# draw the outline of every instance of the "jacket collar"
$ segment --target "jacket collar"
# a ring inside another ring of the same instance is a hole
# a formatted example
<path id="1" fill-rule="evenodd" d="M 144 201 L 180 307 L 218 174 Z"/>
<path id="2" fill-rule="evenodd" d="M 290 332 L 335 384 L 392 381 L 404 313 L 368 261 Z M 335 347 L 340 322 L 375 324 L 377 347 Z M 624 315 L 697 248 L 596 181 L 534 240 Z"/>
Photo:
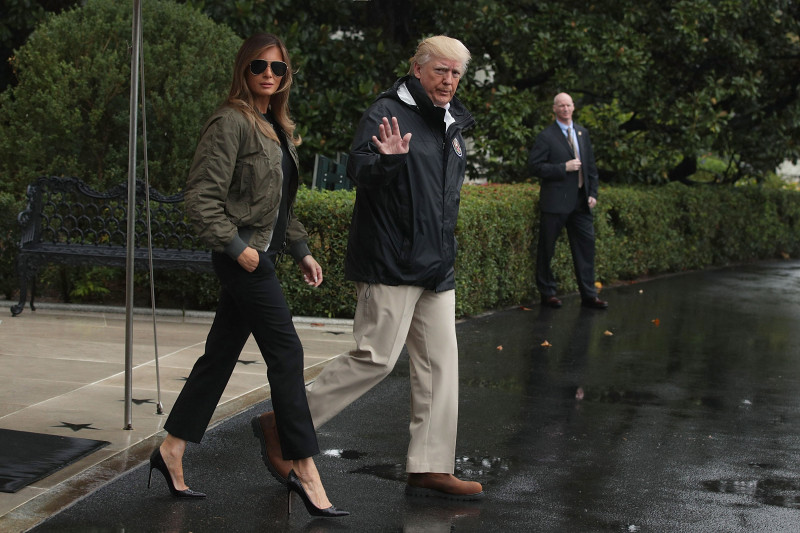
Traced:
<path id="1" fill-rule="evenodd" d="M 387 97 L 395 99 L 409 105 L 400 96 L 398 92 L 400 87 L 405 84 L 411 96 L 414 100 L 416 107 L 426 119 L 439 123 L 443 123 L 444 117 L 445 109 L 434 106 L 418 79 L 414 76 L 410 75 L 405 75 L 397 80 L 391 88 L 378 96 L 378 99 Z M 455 120 L 455 124 L 465 129 L 473 125 L 474 121 L 470 113 L 463 105 L 457 97 L 452 98 L 448 111 Z"/>

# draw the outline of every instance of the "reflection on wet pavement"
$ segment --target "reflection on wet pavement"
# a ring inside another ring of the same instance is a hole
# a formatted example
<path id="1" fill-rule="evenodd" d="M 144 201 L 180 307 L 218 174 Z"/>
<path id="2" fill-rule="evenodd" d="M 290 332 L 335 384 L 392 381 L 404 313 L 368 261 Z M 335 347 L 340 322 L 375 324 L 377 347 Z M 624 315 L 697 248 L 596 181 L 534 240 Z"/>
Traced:
<path id="1" fill-rule="evenodd" d="M 367 454 L 354 450 L 331 449 L 329 450 L 324 450 L 322 453 L 327 456 L 353 460 L 358 459 Z"/>
<path id="2" fill-rule="evenodd" d="M 703 482 L 703 486 L 711 492 L 724 493 L 729 493 L 747 496 L 756 502 L 771 505 L 796 509 L 800 509 L 800 481 L 789 479 L 766 479 L 754 480 L 720 480 Z"/>

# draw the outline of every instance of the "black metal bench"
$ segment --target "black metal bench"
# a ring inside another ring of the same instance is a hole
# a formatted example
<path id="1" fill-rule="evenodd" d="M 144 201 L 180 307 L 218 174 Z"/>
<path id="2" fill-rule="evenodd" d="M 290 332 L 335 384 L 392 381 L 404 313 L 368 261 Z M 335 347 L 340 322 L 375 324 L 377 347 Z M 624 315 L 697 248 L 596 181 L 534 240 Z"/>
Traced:
<path id="1" fill-rule="evenodd" d="M 29 283 L 31 287 L 30 307 L 35 311 L 34 300 L 37 274 L 41 267 L 48 264 L 59 264 L 73 266 L 125 266 L 127 254 L 127 220 L 128 184 L 123 183 L 105 192 L 97 192 L 76 178 L 41 177 L 27 187 L 27 208 L 17 216 L 22 229 L 17 267 L 20 281 L 20 299 L 18 304 L 11 307 L 12 316 L 17 316 L 23 311 Z M 154 269 L 211 271 L 210 252 L 195 235 L 184 214 L 182 192 L 166 197 L 150 186 L 149 192 L 152 242 L 152 261 Z M 134 263 L 137 268 L 148 268 L 149 262 L 145 184 L 137 180 Z"/>

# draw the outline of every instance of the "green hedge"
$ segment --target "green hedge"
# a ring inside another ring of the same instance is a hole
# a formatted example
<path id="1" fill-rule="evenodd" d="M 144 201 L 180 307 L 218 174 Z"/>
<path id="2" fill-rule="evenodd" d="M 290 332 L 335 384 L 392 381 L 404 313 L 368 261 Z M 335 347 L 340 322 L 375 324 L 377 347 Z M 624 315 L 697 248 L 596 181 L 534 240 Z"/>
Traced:
<path id="1" fill-rule="evenodd" d="M 800 192 L 756 187 L 690 187 L 675 184 L 662 187 L 603 187 L 595 214 L 597 245 L 596 270 L 597 281 L 603 285 L 650 275 L 696 269 L 758 259 L 800 257 Z M 533 251 L 538 235 L 537 215 L 538 185 L 467 185 L 463 189 L 457 232 L 459 246 L 456 264 L 457 294 L 457 314 L 462 317 L 512 305 L 524 304 L 536 299 Z M 282 265 L 282 278 L 290 306 L 296 315 L 351 317 L 355 306 L 354 292 L 343 276 L 343 260 L 354 193 L 345 191 L 313 192 L 306 189 L 298 197 L 298 215 L 312 236 L 312 250 L 325 271 L 325 283 L 315 291 L 303 284 L 298 270 L 288 261 Z M 564 231 L 557 246 L 553 266 L 562 294 L 577 291 L 567 237 Z"/>
<path id="2" fill-rule="evenodd" d="M 675 184 L 663 187 L 602 187 L 595 215 L 597 242 L 596 273 L 598 282 L 604 285 L 645 276 L 761 259 L 800 257 L 800 192 L 756 187 L 691 187 Z M 461 317 L 536 300 L 533 252 L 538 235 L 537 217 L 538 185 L 466 185 L 463 189 L 457 232 L 459 246 L 456 264 L 457 315 Z M 304 284 L 299 270 L 288 257 L 279 266 L 279 273 L 290 308 L 297 316 L 352 317 L 356 299 L 352 284 L 344 280 L 343 266 L 351 213 L 355 197 L 354 191 L 313 191 L 301 187 L 295 211 L 309 232 L 312 252 L 323 268 L 325 282 L 316 290 Z M 166 272 L 156 273 L 157 306 L 199 309 L 214 309 L 217 286 L 214 276 Z M 46 269 L 40 279 L 40 291 L 56 298 L 68 295 L 75 301 L 92 301 L 92 295 L 73 288 L 86 288 L 85 278 L 96 284 L 104 278 L 112 293 L 93 295 L 106 303 L 118 303 L 124 273 L 117 269 L 116 276 L 83 270 Z M 9 279 L 15 248 L 9 239 L 18 239 L 14 216 L 0 217 L 0 250 L 4 251 L 0 269 L 3 288 L 16 287 Z M 553 265 L 561 294 L 577 291 L 565 232 L 559 240 Z M 146 273 L 137 273 L 137 305 L 149 305 Z M 8 197 L 0 197 L 7 215 L 14 204 Z"/>
<path id="3" fill-rule="evenodd" d="M 458 223 L 457 286 L 457 312 L 460 316 L 474 314 L 523 301 L 531 295 L 533 265 L 530 249 L 535 230 L 528 215 L 533 212 L 536 193 L 531 186 L 465 186 Z M 325 282 L 317 290 L 305 285 L 296 266 L 289 259 L 280 265 L 279 272 L 290 307 L 296 315 L 342 317 L 352 317 L 356 302 L 354 288 L 344 278 L 344 261 L 350 221 L 355 195 L 354 191 L 312 191 L 302 188 L 298 195 L 296 213 L 309 232 L 312 253 L 323 268 Z"/>
<path id="4" fill-rule="evenodd" d="M 600 202 L 596 211 L 597 253 L 597 278 L 604 282 L 633 279 L 644 275 L 704 268 L 709 266 L 779 257 L 800 257 L 800 192 L 751 186 L 730 188 L 710 186 L 687 187 L 677 183 L 661 188 L 608 188 L 601 191 Z M 566 271 L 559 272 L 567 290 L 575 290 L 576 286 Z"/>
<path id="5" fill-rule="evenodd" d="M 18 213 L 24 208 L 24 202 L 16 201 L 11 194 L 0 192 L 0 295 L 10 299 L 18 284 L 15 274 L 15 269 L 17 250 L 16 244 L 20 237 L 20 233 L 16 218 Z"/>

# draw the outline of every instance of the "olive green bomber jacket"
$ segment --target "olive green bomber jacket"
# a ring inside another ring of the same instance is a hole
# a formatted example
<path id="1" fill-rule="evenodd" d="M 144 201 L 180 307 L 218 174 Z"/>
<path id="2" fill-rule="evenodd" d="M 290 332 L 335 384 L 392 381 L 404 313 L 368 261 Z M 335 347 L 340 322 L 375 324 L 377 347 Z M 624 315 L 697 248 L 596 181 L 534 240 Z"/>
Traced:
<path id="1" fill-rule="evenodd" d="M 257 130 L 241 112 L 229 106 L 222 106 L 209 118 L 203 129 L 190 170 L 184 195 L 186 212 L 200 238 L 215 251 L 225 253 L 235 260 L 247 246 L 263 252 L 269 245 L 279 210 L 282 191 L 281 146 Z M 309 254 L 306 230 L 294 214 L 292 207 L 297 189 L 297 182 L 290 185 L 289 216 L 286 239 L 288 251 L 296 261 Z M 296 167 L 299 163 L 295 146 L 289 140 L 288 147 Z"/>

